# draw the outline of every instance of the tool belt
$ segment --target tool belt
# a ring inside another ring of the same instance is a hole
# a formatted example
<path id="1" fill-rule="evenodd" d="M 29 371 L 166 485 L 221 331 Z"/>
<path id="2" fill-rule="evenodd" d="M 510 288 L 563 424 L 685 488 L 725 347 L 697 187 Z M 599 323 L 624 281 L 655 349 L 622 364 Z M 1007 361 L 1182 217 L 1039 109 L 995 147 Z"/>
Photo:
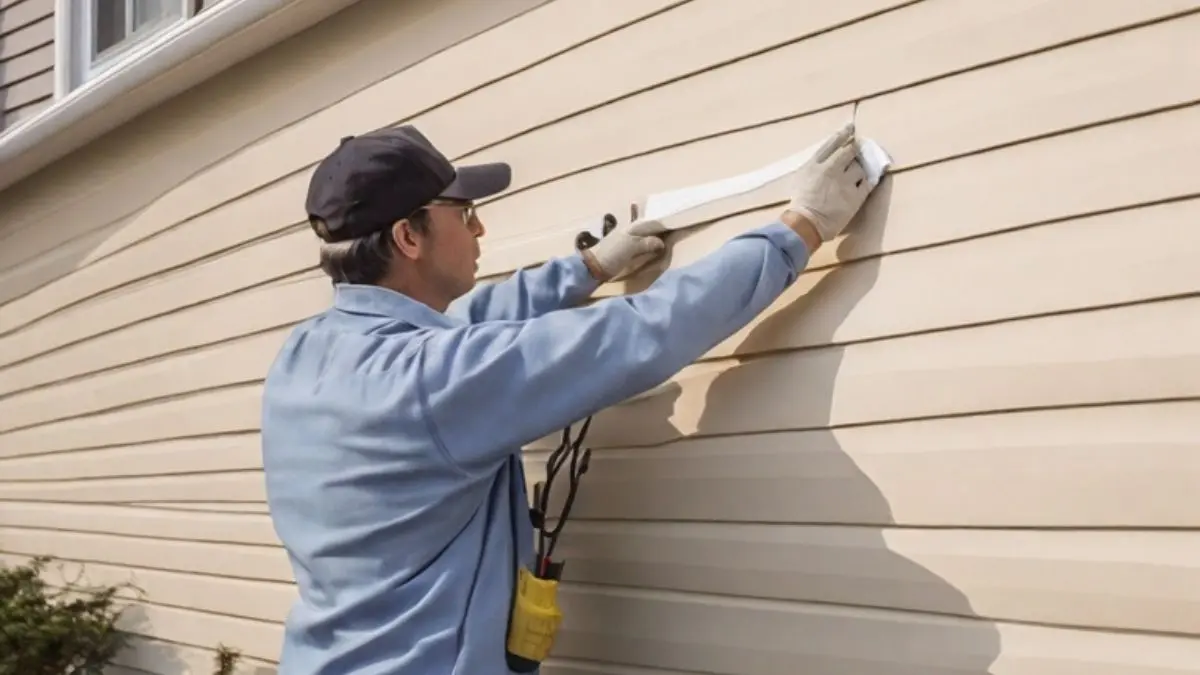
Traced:
<path id="1" fill-rule="evenodd" d="M 546 480 L 535 485 L 533 503 L 530 512 L 536 538 L 536 554 L 533 570 L 521 564 L 516 544 L 516 524 L 514 519 L 514 565 L 516 576 L 506 642 L 506 658 L 509 669 L 515 672 L 533 672 L 550 653 L 563 616 L 557 602 L 558 585 L 561 578 L 563 563 L 552 558 L 557 541 L 574 501 L 580 478 L 586 472 L 590 458 L 590 450 L 581 447 L 591 421 L 590 416 L 584 422 L 577 438 L 571 439 L 571 426 L 563 430 L 561 443 L 551 454 L 547 461 Z M 556 476 L 569 459 L 567 493 L 562 510 L 553 529 L 547 527 L 550 489 Z"/>

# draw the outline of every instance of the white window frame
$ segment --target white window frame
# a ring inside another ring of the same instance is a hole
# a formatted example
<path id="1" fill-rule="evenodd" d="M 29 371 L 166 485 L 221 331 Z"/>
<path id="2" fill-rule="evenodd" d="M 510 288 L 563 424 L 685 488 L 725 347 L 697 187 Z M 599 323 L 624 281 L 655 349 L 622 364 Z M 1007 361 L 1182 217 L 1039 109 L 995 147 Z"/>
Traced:
<path id="1" fill-rule="evenodd" d="M 56 97 L 63 97 L 104 73 L 128 63 L 146 45 L 172 28 L 194 17 L 202 3 L 197 0 L 167 0 L 178 5 L 175 14 L 140 29 L 101 55 L 94 56 L 95 35 L 93 10 L 98 0 L 56 0 Z M 133 0 L 125 0 L 129 6 L 126 11 L 127 21 L 131 21 Z"/>

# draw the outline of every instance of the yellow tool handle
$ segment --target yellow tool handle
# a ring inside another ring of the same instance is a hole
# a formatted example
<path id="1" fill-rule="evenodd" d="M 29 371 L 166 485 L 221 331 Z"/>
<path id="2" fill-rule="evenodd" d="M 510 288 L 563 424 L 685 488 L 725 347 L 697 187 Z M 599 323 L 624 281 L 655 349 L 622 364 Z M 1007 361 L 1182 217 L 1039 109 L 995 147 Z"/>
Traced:
<path id="1" fill-rule="evenodd" d="M 557 604 L 558 581 L 551 579 L 540 579 L 526 568 L 519 569 L 517 594 L 513 606 L 507 642 L 509 668 L 518 672 L 529 672 L 535 669 L 549 654 L 563 616 Z"/>

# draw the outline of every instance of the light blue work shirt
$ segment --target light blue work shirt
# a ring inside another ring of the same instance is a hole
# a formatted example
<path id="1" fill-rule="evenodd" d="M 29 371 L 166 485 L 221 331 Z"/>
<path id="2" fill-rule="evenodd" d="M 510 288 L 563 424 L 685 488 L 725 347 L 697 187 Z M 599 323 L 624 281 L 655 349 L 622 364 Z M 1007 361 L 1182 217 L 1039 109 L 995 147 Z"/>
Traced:
<path id="1" fill-rule="evenodd" d="M 520 456 L 522 446 L 661 383 L 749 322 L 792 283 L 809 258 L 804 241 L 780 222 L 737 236 L 698 262 L 665 273 L 646 291 L 574 308 L 598 287 L 578 255 L 557 259 L 496 284 L 480 286 L 443 314 L 396 292 L 374 286 L 338 285 L 332 308 L 294 328 L 268 372 L 263 400 L 262 448 L 269 505 L 276 531 L 289 554 L 300 596 L 287 617 L 279 675 L 506 675 L 505 642 L 514 578 L 514 548 L 525 565 L 533 564 L 532 529 Z"/>

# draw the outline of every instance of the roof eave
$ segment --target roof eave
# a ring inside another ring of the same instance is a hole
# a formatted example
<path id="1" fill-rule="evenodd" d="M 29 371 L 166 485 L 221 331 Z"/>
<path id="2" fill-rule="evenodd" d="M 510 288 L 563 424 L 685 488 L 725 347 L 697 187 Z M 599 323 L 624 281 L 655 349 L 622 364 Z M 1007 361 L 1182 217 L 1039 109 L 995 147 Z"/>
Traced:
<path id="1" fill-rule="evenodd" d="M 0 133 L 0 191 L 10 186 L 153 107 L 160 104 L 244 60 L 346 8 L 359 0 L 227 0 L 162 34 L 130 54 L 127 60 L 63 97 L 41 113 Z"/>

